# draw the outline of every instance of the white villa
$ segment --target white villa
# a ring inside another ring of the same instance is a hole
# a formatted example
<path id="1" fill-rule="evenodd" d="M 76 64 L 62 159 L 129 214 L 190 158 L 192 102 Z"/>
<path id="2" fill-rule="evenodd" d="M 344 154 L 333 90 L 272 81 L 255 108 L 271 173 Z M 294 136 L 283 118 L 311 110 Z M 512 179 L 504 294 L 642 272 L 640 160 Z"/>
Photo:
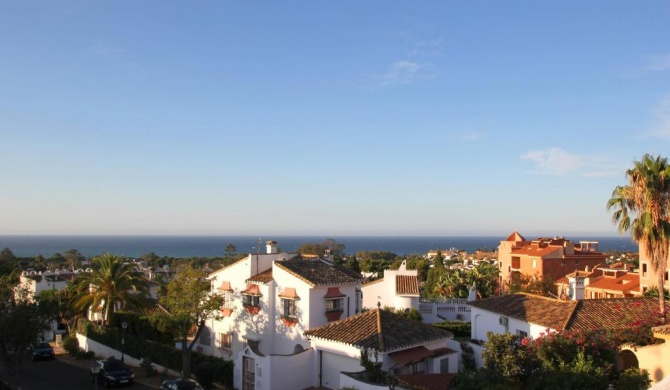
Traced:
<path id="1" fill-rule="evenodd" d="M 376 308 L 379 304 L 382 308 L 386 307 L 397 310 L 408 310 L 413 308 L 418 309 L 420 295 L 418 270 L 407 270 L 405 259 L 401 264 L 398 270 L 384 270 L 384 277 L 362 285 L 363 299 L 363 307 L 369 309 Z"/>
<path id="2" fill-rule="evenodd" d="M 336 267 L 329 261 L 310 256 L 304 257 L 294 253 L 277 253 L 276 242 L 268 240 L 265 253 L 253 254 L 208 275 L 213 293 L 223 295 L 226 301 L 222 309 L 223 320 L 210 320 L 197 348 L 201 352 L 234 360 L 234 387 L 244 390 L 297 389 L 319 388 L 336 390 L 354 382 L 359 389 L 378 388 L 359 381 L 352 373 L 362 371 L 360 357 L 362 348 L 375 351 L 385 370 L 391 370 L 398 375 L 398 381 L 407 380 L 406 375 L 430 374 L 441 375 L 458 372 L 458 352 L 446 347 L 451 333 L 378 309 L 362 312 L 361 275 Z M 408 380 L 417 380 L 417 375 Z"/>

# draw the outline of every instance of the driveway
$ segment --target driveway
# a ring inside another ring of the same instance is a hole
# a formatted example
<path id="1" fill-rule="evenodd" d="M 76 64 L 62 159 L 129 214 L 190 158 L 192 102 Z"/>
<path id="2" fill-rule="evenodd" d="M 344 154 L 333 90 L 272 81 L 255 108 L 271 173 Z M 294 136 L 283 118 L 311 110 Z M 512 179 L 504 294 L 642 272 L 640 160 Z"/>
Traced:
<path id="1" fill-rule="evenodd" d="M 22 367 L 19 383 L 22 390 L 41 390 L 45 389 L 56 390 L 89 389 L 94 389 L 95 385 L 90 382 L 90 374 L 88 368 L 82 365 L 72 364 L 58 359 L 48 361 L 26 362 Z M 154 387 L 144 385 L 140 383 L 135 383 L 128 389 L 142 389 L 140 390 L 154 389 Z M 105 389 L 101 384 L 98 389 Z"/>

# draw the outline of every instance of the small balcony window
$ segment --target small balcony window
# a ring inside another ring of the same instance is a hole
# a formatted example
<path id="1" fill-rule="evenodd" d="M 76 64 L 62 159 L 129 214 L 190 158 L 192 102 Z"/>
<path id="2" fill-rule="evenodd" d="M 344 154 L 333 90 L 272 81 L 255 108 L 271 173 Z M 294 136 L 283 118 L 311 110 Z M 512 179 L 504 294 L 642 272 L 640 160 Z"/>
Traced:
<path id="1" fill-rule="evenodd" d="M 243 306 L 247 307 L 248 306 L 259 306 L 260 304 L 260 297 L 258 296 L 243 294 Z"/>
<path id="2" fill-rule="evenodd" d="M 343 309 L 343 299 L 341 298 L 335 298 L 333 299 L 327 299 L 326 302 L 326 310 L 329 311 L 342 311 Z"/>
<path id="3" fill-rule="evenodd" d="M 296 300 L 292 299 L 282 299 L 283 315 L 285 317 L 291 318 L 295 318 L 296 316 Z"/>
<path id="4" fill-rule="evenodd" d="M 242 302 L 245 309 L 248 313 L 255 314 L 259 313 L 260 307 L 260 298 L 262 295 L 260 292 L 259 286 L 255 284 L 249 284 L 246 290 L 242 291 Z"/>
<path id="5" fill-rule="evenodd" d="M 232 332 L 227 332 L 229 333 L 218 333 L 218 347 L 221 349 L 228 350 L 232 349 Z"/>

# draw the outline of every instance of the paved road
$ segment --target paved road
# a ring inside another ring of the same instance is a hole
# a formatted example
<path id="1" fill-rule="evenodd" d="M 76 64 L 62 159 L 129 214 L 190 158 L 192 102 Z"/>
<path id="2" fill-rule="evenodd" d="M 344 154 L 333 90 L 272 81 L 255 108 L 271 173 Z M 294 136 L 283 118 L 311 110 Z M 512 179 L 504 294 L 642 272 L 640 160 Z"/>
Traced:
<path id="1" fill-rule="evenodd" d="M 80 389 L 84 390 L 95 389 L 95 385 L 90 382 L 90 376 L 87 369 L 57 360 L 49 361 L 26 362 L 21 372 L 20 384 L 22 390 L 65 390 Z M 137 383 L 129 387 L 124 387 L 121 389 L 144 390 L 153 388 Z M 101 384 L 97 387 L 101 390 L 105 387 Z"/>

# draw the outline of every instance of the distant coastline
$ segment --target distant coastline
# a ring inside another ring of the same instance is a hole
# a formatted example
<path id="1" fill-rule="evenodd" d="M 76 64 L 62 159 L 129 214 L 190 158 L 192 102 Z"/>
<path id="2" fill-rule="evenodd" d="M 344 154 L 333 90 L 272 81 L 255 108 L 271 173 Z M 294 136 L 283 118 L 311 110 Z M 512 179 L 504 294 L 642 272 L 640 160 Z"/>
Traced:
<path id="1" fill-rule="evenodd" d="M 46 257 L 72 249 L 76 249 L 86 256 L 95 256 L 105 252 L 134 257 L 153 252 L 159 256 L 178 257 L 207 257 L 224 256 L 226 245 L 233 244 L 239 253 L 256 253 L 258 236 L 117 236 L 73 235 L 0 235 L 0 249 L 8 247 L 18 257 L 32 257 L 40 254 Z M 345 253 L 352 254 L 358 251 L 387 251 L 402 255 L 426 252 L 439 247 L 446 250 L 452 248 L 473 252 L 478 249 L 495 249 L 506 236 L 314 236 L 297 235 L 293 236 L 261 236 L 260 252 L 264 253 L 266 240 L 275 240 L 282 251 L 294 251 L 301 245 L 307 243 L 318 243 L 327 238 L 331 238 L 345 245 Z M 627 236 L 581 236 L 565 236 L 576 243 L 580 241 L 598 241 L 601 252 L 617 251 L 624 252 L 637 252 L 639 247 Z M 528 239 L 541 237 L 523 234 Z"/>

